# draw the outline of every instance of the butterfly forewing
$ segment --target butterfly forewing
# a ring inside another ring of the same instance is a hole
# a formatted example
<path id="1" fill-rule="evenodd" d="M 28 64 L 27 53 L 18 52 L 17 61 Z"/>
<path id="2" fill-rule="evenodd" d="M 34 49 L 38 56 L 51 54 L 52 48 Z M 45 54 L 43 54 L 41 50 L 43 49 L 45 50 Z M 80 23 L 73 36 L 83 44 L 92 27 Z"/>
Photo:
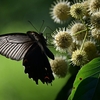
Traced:
<path id="1" fill-rule="evenodd" d="M 31 46 L 33 42 L 26 34 L 20 33 L 14 33 L 10 34 L 0 35 L 0 54 L 6 56 L 8 58 L 10 58 L 14 60 L 19 60 L 23 59 L 23 58 L 28 50 Z"/>

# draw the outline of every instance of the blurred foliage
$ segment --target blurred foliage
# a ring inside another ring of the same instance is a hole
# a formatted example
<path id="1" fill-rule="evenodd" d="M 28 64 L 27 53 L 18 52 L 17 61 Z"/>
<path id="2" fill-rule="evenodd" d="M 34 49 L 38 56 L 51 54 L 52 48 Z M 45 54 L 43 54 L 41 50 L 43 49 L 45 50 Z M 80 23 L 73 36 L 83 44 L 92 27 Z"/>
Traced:
<path id="1" fill-rule="evenodd" d="M 34 81 L 29 79 L 28 77 L 29 76 L 24 74 L 24 69 L 22 65 L 22 61 L 18 62 L 17 61 L 13 61 L 2 56 L 0 56 L 0 100 L 55 100 L 55 99 L 57 95 L 68 79 L 69 75 L 65 78 L 61 79 L 57 79 L 52 83 L 52 87 L 49 83 L 49 85 L 45 85 L 40 82 L 39 81 L 39 85 L 37 86 Z M 18 1 L 11 0 L 5 1 L 7 0 L 1 0 L 0 3 L 0 34 L 10 33 L 17 32 L 25 32 L 25 33 L 30 30 L 34 30 L 34 29 L 30 23 L 28 23 L 28 20 L 32 22 L 35 27 L 39 30 L 42 24 L 42 20 L 44 20 L 44 24 L 41 31 L 43 31 L 44 27 L 48 26 L 52 29 L 51 31 L 48 27 L 46 30 L 47 33 L 52 33 L 56 28 L 61 26 L 61 25 L 54 23 L 49 14 L 50 10 L 49 9 L 54 0 L 16 0 Z"/>

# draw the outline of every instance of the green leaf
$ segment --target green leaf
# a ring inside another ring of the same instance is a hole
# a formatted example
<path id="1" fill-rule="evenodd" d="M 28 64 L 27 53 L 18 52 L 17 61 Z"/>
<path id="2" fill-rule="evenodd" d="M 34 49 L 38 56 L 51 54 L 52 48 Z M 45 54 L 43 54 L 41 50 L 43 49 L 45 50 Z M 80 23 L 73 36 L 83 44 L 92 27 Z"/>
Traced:
<path id="1" fill-rule="evenodd" d="M 72 91 L 68 99 L 69 100 L 100 100 L 100 57 L 98 58 L 96 58 L 88 63 L 89 64 L 84 65 L 79 71 L 74 82 L 73 86 Z"/>

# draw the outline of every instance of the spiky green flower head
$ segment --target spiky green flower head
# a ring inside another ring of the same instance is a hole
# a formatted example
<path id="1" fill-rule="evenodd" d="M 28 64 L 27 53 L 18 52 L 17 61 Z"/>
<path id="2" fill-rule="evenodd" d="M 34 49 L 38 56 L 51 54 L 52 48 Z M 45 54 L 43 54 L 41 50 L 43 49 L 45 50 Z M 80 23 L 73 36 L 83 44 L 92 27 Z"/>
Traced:
<path id="1" fill-rule="evenodd" d="M 79 23 L 74 23 L 71 28 L 70 31 L 71 29 L 71 33 L 73 37 L 76 41 L 82 41 L 84 38 L 86 31 L 82 31 L 86 29 L 84 25 L 85 24 Z"/>
<path id="2" fill-rule="evenodd" d="M 85 0 L 87 1 L 83 1 L 82 4 L 84 8 L 85 12 L 84 15 L 87 17 L 91 16 L 90 15 L 89 10 L 89 6 L 90 0 Z"/>
<path id="3" fill-rule="evenodd" d="M 93 13 L 100 9 L 100 0 L 90 0 L 89 9 L 90 13 Z"/>
<path id="4" fill-rule="evenodd" d="M 78 49 L 74 51 L 71 58 L 72 64 L 78 66 L 82 66 L 87 63 L 88 60 L 86 52 L 84 50 L 80 50 Z"/>
<path id="5" fill-rule="evenodd" d="M 88 57 L 88 59 L 89 61 L 96 57 L 97 55 L 97 51 L 95 43 L 91 41 L 86 41 L 84 44 L 83 50 L 85 51 Z"/>
<path id="6" fill-rule="evenodd" d="M 53 42 L 54 46 L 55 44 L 56 50 L 57 50 L 61 52 L 66 52 L 67 49 L 71 46 L 72 42 L 73 42 L 72 37 L 67 29 L 63 28 L 62 29 L 60 28 L 58 29 L 54 32 L 53 39 L 54 37 Z"/>
<path id="7" fill-rule="evenodd" d="M 71 16 L 75 18 L 76 19 L 82 19 L 84 16 L 86 12 L 86 10 L 83 5 L 82 3 L 76 3 L 72 5 L 70 9 L 70 12 Z"/>
<path id="8" fill-rule="evenodd" d="M 93 28 L 100 29 L 100 11 L 96 11 L 98 12 L 93 13 L 91 17 L 91 23 L 93 27 Z"/>
<path id="9" fill-rule="evenodd" d="M 54 75 L 60 78 L 62 78 L 66 76 L 68 68 L 68 62 L 66 61 L 66 57 L 60 56 L 56 57 L 55 56 L 55 60 L 51 60 L 50 62 L 52 71 L 53 71 Z"/>
<path id="10" fill-rule="evenodd" d="M 69 10 L 70 12 L 70 3 L 68 1 L 64 0 L 60 0 L 53 3 L 55 4 L 51 6 L 53 7 L 50 8 L 51 11 L 50 14 L 52 18 L 54 21 L 54 22 L 58 23 L 62 23 L 61 24 L 65 22 L 69 17 L 70 15 Z"/>
<path id="11" fill-rule="evenodd" d="M 100 29 L 95 28 L 91 30 L 92 37 L 95 39 L 100 41 Z"/>

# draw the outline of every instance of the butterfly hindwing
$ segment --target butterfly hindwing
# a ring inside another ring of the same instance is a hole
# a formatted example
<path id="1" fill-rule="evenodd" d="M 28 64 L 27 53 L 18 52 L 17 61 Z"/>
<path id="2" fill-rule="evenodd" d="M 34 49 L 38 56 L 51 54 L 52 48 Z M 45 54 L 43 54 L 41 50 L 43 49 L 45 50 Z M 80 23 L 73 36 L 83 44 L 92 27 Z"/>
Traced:
<path id="1" fill-rule="evenodd" d="M 35 42 L 32 46 L 28 51 L 25 56 L 23 62 L 24 67 L 25 65 L 25 73 L 28 73 L 29 74 L 29 78 L 33 78 L 33 81 L 34 79 L 37 85 L 38 83 L 38 79 L 40 79 L 43 83 L 47 82 L 45 83 L 51 83 L 54 78 L 52 74 L 52 73 L 49 62 L 44 52 L 45 51 L 42 51 L 40 46 Z"/>

